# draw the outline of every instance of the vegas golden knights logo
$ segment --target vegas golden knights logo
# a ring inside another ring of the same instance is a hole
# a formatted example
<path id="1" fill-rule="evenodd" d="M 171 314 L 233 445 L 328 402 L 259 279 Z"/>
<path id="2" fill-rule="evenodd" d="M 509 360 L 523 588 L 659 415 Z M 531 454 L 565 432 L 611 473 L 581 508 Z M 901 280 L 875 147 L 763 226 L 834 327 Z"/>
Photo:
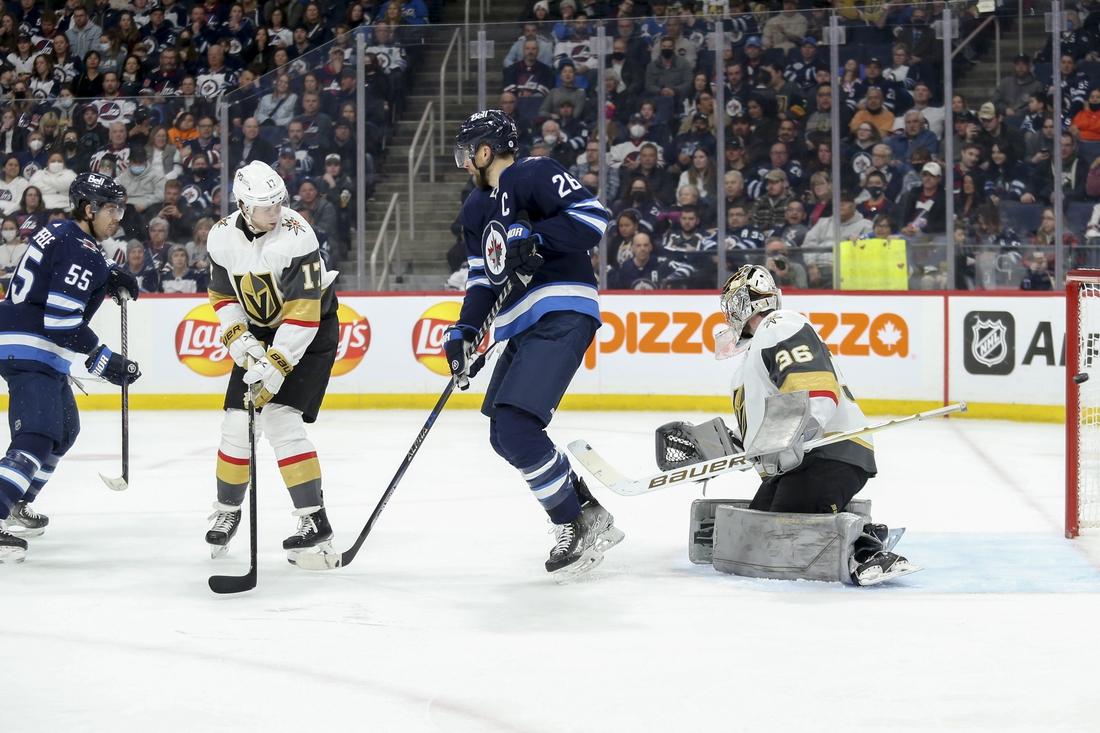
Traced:
<path id="1" fill-rule="evenodd" d="M 281 311 L 282 304 L 273 282 L 273 278 L 270 272 L 248 273 L 241 275 L 234 274 L 235 288 L 242 304 L 251 319 L 261 324 L 268 325 L 277 318 Z"/>

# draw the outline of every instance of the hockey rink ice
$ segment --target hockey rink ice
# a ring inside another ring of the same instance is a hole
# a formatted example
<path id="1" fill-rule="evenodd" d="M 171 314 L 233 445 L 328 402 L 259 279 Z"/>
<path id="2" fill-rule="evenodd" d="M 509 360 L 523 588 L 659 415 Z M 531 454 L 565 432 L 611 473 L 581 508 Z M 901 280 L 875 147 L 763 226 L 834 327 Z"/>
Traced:
<path id="1" fill-rule="evenodd" d="M 244 574 L 248 565 L 247 517 L 227 557 L 213 561 L 203 540 L 215 495 L 214 470 L 220 412 L 132 412 L 131 488 L 111 493 L 95 474 L 119 475 L 119 413 L 83 411 L 81 439 L 35 506 L 52 518 L 47 533 L 31 542 L 25 564 L 0 566 L 0 620 L 9 680 L 0 716 L 4 731 L 205 731 L 505 731 L 526 732 L 763 731 L 1097 731 L 1100 670 L 1100 543 L 1096 535 L 1063 540 L 1064 426 L 951 419 L 902 427 L 875 436 L 880 473 L 859 496 L 872 499 L 874 520 L 908 529 L 897 550 L 926 570 L 885 586 L 863 589 L 836 584 L 740 579 L 687 560 L 688 515 L 698 484 L 627 499 L 593 487 L 627 536 L 598 569 L 571 585 L 558 586 L 542 568 L 553 541 L 544 515 L 515 471 L 490 451 L 486 419 L 473 410 L 445 409 L 353 565 L 313 574 L 288 565 L 280 543 L 296 526 L 270 447 L 260 441 L 258 588 L 237 596 L 216 596 L 206 587 L 209 574 Z M 340 551 L 354 541 L 427 416 L 428 410 L 324 412 L 310 431 L 322 461 L 326 501 Z M 559 446 L 584 437 L 615 466 L 632 477 L 654 473 L 653 428 L 671 419 L 706 420 L 713 416 L 687 413 L 590 413 L 561 411 L 549 431 Z M 751 497 L 757 482 L 750 474 L 732 474 L 711 482 L 708 497 Z"/>

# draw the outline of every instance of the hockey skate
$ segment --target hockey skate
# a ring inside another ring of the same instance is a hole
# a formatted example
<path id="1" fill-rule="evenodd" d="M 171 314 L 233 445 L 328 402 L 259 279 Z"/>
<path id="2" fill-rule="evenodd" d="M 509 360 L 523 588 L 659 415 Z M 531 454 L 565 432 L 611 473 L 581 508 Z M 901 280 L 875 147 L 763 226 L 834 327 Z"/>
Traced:
<path id="1" fill-rule="evenodd" d="M 20 501 L 14 506 L 8 519 L 2 521 L 3 526 L 9 533 L 18 537 L 37 537 L 43 534 L 49 522 L 49 518 L 36 512 L 26 501 Z"/>
<path id="2" fill-rule="evenodd" d="M 891 552 L 880 551 L 864 562 L 860 563 L 852 572 L 852 577 L 857 586 L 872 586 L 922 570 L 923 568 L 909 564 L 906 558 Z"/>
<path id="3" fill-rule="evenodd" d="M 206 541 L 210 548 L 211 558 L 216 559 L 225 555 L 228 551 L 230 542 L 238 530 L 242 513 L 240 507 L 215 502 L 214 506 L 215 512 L 207 519 L 215 522 L 206 535 Z"/>
<path id="4" fill-rule="evenodd" d="M 594 499 L 582 479 L 577 479 L 575 488 L 582 503 L 582 513 L 571 522 L 552 527 L 557 540 L 545 564 L 546 570 L 552 574 L 558 583 L 568 582 L 597 567 L 603 560 L 605 552 L 625 539 L 625 533 L 614 526 L 614 517 Z"/>
<path id="5" fill-rule="evenodd" d="M 0 564 L 5 563 L 23 563 L 28 545 L 25 539 L 16 536 L 0 528 Z"/>
<path id="6" fill-rule="evenodd" d="M 283 542 L 283 549 L 287 551 L 288 561 L 292 564 L 297 564 L 298 555 L 303 552 L 315 547 L 323 554 L 329 554 L 334 552 L 331 542 L 333 533 L 324 507 L 310 507 L 296 510 L 293 514 L 299 518 L 298 530 Z"/>

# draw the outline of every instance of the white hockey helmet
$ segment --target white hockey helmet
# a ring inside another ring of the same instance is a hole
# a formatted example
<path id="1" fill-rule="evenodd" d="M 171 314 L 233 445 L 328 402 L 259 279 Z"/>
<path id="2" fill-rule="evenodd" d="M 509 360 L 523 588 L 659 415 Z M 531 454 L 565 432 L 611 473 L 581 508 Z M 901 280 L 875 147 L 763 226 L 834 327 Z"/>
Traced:
<path id="1" fill-rule="evenodd" d="M 236 199 L 247 224 L 255 230 L 252 216 L 260 209 L 283 206 L 288 200 L 287 189 L 282 179 L 274 169 L 261 161 L 254 161 L 240 168 L 235 175 L 232 194 Z"/>
<path id="2" fill-rule="evenodd" d="M 758 265 L 744 265 L 726 281 L 720 300 L 721 309 L 730 328 L 716 336 L 716 359 L 724 359 L 737 353 L 730 350 L 741 338 L 745 324 L 751 319 L 754 314 L 778 310 L 782 308 L 781 291 L 775 284 L 771 274 L 766 268 Z"/>

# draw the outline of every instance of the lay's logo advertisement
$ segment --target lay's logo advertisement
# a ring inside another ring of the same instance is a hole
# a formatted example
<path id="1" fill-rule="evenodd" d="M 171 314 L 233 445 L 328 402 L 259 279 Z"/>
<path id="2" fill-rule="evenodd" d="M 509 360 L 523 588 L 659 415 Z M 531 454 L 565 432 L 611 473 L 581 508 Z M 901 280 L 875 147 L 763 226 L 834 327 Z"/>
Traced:
<path id="1" fill-rule="evenodd" d="M 176 328 L 174 344 L 177 358 L 192 371 L 203 376 L 217 378 L 227 376 L 233 368 L 233 362 L 221 340 L 222 328 L 212 305 L 205 303 L 187 313 Z M 371 331 L 368 320 L 345 304 L 340 304 L 338 312 L 340 330 L 336 360 L 330 375 L 334 377 L 349 373 L 361 363 L 370 345 Z"/>
<path id="2" fill-rule="evenodd" d="M 414 324 L 412 335 L 413 354 L 417 361 L 436 374 L 450 377 L 450 371 L 444 351 L 443 340 L 445 330 L 459 320 L 462 304 L 456 301 L 446 301 L 435 304 L 426 310 Z M 488 334 L 480 345 L 484 348 L 488 342 Z"/>

